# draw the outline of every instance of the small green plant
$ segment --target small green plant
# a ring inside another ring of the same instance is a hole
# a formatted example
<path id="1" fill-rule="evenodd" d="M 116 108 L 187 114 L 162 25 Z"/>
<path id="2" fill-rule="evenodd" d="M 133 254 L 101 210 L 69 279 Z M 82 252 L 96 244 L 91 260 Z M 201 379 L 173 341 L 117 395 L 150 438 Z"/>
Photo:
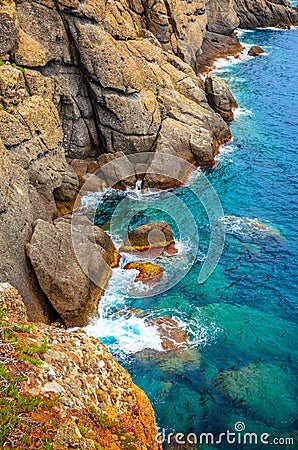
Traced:
<path id="1" fill-rule="evenodd" d="M 22 67 L 18 66 L 14 63 L 12 63 L 11 66 L 15 68 L 21 72 L 24 73 L 25 71 L 26 70 Z"/>
<path id="2" fill-rule="evenodd" d="M 34 328 L 33 324 L 28 325 L 16 324 L 18 325 L 13 325 L 2 319 L 6 316 L 4 308 L 0 308 L 0 337 L 4 342 L 14 344 L 16 349 L 16 356 L 19 361 L 27 361 L 35 365 L 43 365 L 43 360 L 34 358 L 32 355 L 38 354 L 42 354 L 46 352 L 48 346 L 46 336 L 41 346 L 35 343 L 30 345 L 25 341 L 21 341 L 18 337 L 18 333 L 28 333 Z"/>
<path id="3" fill-rule="evenodd" d="M 47 439 L 46 439 L 44 447 L 45 450 L 52 450 L 53 448 L 53 444 Z"/>
<path id="4" fill-rule="evenodd" d="M 0 59 L 0 65 L 1 67 L 4 63 L 2 59 Z"/>
<path id="5" fill-rule="evenodd" d="M 83 437 L 87 437 L 88 435 L 88 431 L 85 426 L 81 425 L 78 425 L 79 430 L 81 434 Z"/>
<path id="6" fill-rule="evenodd" d="M 43 344 L 39 347 L 35 342 L 34 344 L 30 346 L 26 341 L 24 342 L 17 341 L 18 351 L 17 349 L 17 354 L 19 361 L 28 361 L 35 365 L 42 365 L 43 361 L 39 359 L 34 358 L 30 355 L 38 354 L 42 354 L 46 352 L 47 348 L 47 340 L 45 336 L 44 339 Z"/>
<path id="7" fill-rule="evenodd" d="M 120 442 L 121 448 L 128 450 L 138 450 L 137 441 L 134 433 L 126 430 L 124 426 L 119 420 L 111 419 L 105 414 L 99 415 L 94 408 L 90 408 L 90 414 L 94 422 L 101 427 L 102 431 L 103 430 L 107 429 L 111 431 L 114 436 L 114 441 Z"/>
<path id="8" fill-rule="evenodd" d="M 61 395 L 56 396 L 52 400 L 46 401 L 41 400 L 38 395 L 29 396 L 23 395 L 19 392 L 19 383 L 28 379 L 24 376 L 11 376 L 4 364 L 0 364 L 0 444 L 0 449 L 6 441 L 10 433 L 18 426 L 22 425 L 23 430 L 27 433 L 31 430 L 26 421 L 22 418 L 22 414 L 31 412 L 37 408 L 43 408 L 48 409 L 54 405 L 60 399 Z M 23 444 L 30 444 L 30 439 L 25 433 L 22 439 Z M 45 441 L 45 449 L 50 450 L 52 447 L 50 441 Z"/>
<path id="9" fill-rule="evenodd" d="M 19 382 L 26 380 L 26 377 L 12 377 L 7 370 L 4 364 L 0 364 L 0 378 L 2 389 L 1 388 L 0 405 L 0 447 L 5 443 L 8 433 L 21 422 L 20 415 L 26 412 L 30 412 L 39 405 L 40 402 L 37 396 L 24 396 L 19 393 L 18 386 Z"/>

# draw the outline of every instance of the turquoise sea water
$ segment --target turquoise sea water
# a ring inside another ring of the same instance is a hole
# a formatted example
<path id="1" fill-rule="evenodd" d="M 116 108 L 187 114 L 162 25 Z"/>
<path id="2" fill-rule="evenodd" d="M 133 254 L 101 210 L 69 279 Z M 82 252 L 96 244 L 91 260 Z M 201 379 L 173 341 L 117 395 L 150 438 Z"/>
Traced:
<path id="1" fill-rule="evenodd" d="M 133 276 L 126 271 L 116 269 L 100 308 L 100 317 L 87 330 L 102 340 L 130 372 L 136 384 L 143 388 L 152 402 L 160 429 L 169 432 L 194 433 L 198 436 L 205 432 L 213 433 L 215 441 L 220 433 L 235 432 L 235 424 L 242 421 L 247 431 L 256 434 L 268 433 L 270 442 L 275 438 L 295 438 L 295 445 L 276 444 L 275 448 L 298 448 L 297 417 L 297 376 L 298 356 L 297 333 L 297 201 L 297 128 L 298 104 L 297 81 L 298 57 L 298 28 L 288 31 L 268 29 L 242 33 L 240 38 L 246 45 L 255 44 L 262 46 L 267 53 L 261 57 L 224 60 L 217 65 L 217 74 L 227 81 L 239 104 L 235 122 L 231 126 L 234 141 L 223 148 L 216 165 L 204 172 L 220 199 L 225 214 L 226 235 L 223 253 L 214 273 L 204 284 L 198 285 L 197 279 L 209 242 L 209 228 L 206 213 L 197 198 L 187 185 L 172 192 L 188 208 L 195 220 L 199 231 L 200 245 L 192 266 L 192 241 L 188 235 L 184 242 L 174 223 L 181 213 L 180 203 L 171 204 L 167 213 L 161 211 L 171 200 L 166 193 L 147 197 L 133 192 L 129 205 L 130 209 L 144 209 L 133 218 L 132 226 L 152 220 L 166 219 L 171 224 L 181 242 L 179 256 L 158 259 L 169 277 L 178 275 L 190 262 L 191 270 L 177 285 L 156 296 L 146 298 L 130 290 Z M 148 326 L 148 319 L 161 316 L 174 317 L 189 334 L 190 342 L 188 349 L 170 353 L 162 352 L 158 331 Z M 243 431 L 236 435 L 240 441 L 232 445 L 225 441 L 199 448 L 242 449 L 256 449 L 269 448 L 265 443 L 242 444 Z M 109 216 L 107 203 L 102 203 L 98 215 L 98 221 Z M 110 205 L 112 210 L 118 200 Z M 135 307 L 142 311 L 130 311 Z"/>

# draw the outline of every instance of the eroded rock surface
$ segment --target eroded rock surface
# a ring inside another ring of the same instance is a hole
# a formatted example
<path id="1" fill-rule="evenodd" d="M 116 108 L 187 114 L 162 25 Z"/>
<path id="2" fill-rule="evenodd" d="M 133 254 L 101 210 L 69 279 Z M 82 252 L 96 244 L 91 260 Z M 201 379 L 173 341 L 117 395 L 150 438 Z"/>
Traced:
<path id="1" fill-rule="evenodd" d="M 40 219 L 50 222 L 55 216 L 71 212 L 78 184 L 85 187 L 81 194 L 102 189 L 116 178 L 117 187 L 133 186 L 137 180 L 143 179 L 143 186 L 165 188 L 183 183 L 189 170 L 184 161 L 194 166 L 212 164 L 219 145 L 232 137 L 225 120 L 232 120 L 233 101 L 226 91 L 212 89 L 207 98 L 204 81 L 196 74 L 216 56 L 238 51 L 242 48 L 234 32 L 236 26 L 249 27 L 275 25 L 285 27 L 297 23 L 297 8 L 291 8 L 288 1 L 214 0 L 119 0 L 79 1 L 75 0 L 11 1 L 4 0 L 0 6 L 0 93 L 1 185 L 0 210 L 2 251 L 0 280 L 13 282 L 25 297 L 25 301 L 33 305 L 29 313 L 44 321 L 49 314 L 56 314 L 42 293 L 23 248 L 32 236 L 34 220 Z M 101 155 L 108 161 L 117 156 L 127 156 L 141 152 L 145 156 L 134 164 L 129 160 L 102 178 L 91 175 L 103 164 L 97 159 Z M 128 171 L 132 173 L 127 179 L 119 181 Z M 174 166 L 169 156 L 178 157 Z M 79 163 L 82 159 L 88 161 L 87 165 Z"/>
<path id="2" fill-rule="evenodd" d="M 20 414 L 17 421 L 7 421 L 5 432 L 6 446 L 40 450 L 51 444 L 54 450 L 103 448 L 113 450 L 120 450 L 125 445 L 134 450 L 145 448 L 152 450 L 161 450 L 161 446 L 154 440 L 157 432 L 153 410 L 144 392 L 134 385 L 129 374 L 117 362 L 98 340 L 87 335 L 83 330 L 67 331 L 62 328 L 28 322 L 24 305 L 16 290 L 7 284 L 0 284 L 0 307 L 5 306 L 5 316 L 1 316 L 0 340 L 1 350 L 0 360 L 10 377 L 19 377 L 19 381 L 14 382 L 13 388 L 23 400 L 22 405 L 14 406 Z M 36 349 L 35 353 L 31 353 L 31 359 L 23 359 L 24 353 L 16 353 L 16 347 L 8 342 L 5 332 L 15 336 L 22 348 Z M 0 398 L 8 405 L 12 400 L 4 389 L 0 390 Z M 21 439 L 26 436 L 26 443 L 24 448 Z M 18 313 L 14 310 L 17 304 Z"/>
<path id="3" fill-rule="evenodd" d="M 116 250 L 110 238 L 99 228 L 93 225 L 85 218 L 72 224 L 68 221 L 62 220 L 54 224 L 40 220 L 36 222 L 34 232 L 30 241 L 26 246 L 27 252 L 34 269 L 40 285 L 50 302 L 68 327 L 83 326 L 87 324 L 89 319 L 96 314 L 99 300 L 104 291 L 111 274 L 111 266 L 115 265 Z"/>
<path id="4" fill-rule="evenodd" d="M 206 86 L 206 92 L 208 100 L 210 104 L 222 117 L 222 118 L 228 122 L 234 120 L 233 110 L 239 107 L 237 103 L 231 92 L 225 82 L 225 81 L 213 74 L 209 74 L 205 82 Z"/>

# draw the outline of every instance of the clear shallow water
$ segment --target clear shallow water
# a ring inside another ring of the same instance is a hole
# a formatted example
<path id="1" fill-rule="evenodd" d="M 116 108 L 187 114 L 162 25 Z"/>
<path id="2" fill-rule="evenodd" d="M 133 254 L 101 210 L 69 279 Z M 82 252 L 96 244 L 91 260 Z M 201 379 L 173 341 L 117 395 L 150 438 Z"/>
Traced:
<path id="1" fill-rule="evenodd" d="M 101 339 L 129 371 L 137 385 L 144 389 L 153 404 L 159 426 L 168 432 L 197 433 L 210 432 L 217 436 L 228 429 L 234 431 L 236 422 L 244 422 L 248 432 L 267 433 L 274 437 L 295 437 L 296 445 L 278 445 L 274 448 L 298 448 L 297 421 L 297 371 L 298 357 L 297 334 L 297 203 L 295 198 L 297 186 L 296 170 L 298 101 L 297 97 L 298 29 L 286 30 L 257 30 L 241 33 L 241 40 L 247 44 L 262 45 L 267 54 L 256 59 L 244 57 L 242 61 L 221 61 L 217 68 L 218 74 L 227 80 L 240 106 L 232 125 L 233 141 L 222 150 L 215 167 L 205 172 L 217 193 L 223 206 L 227 231 L 223 254 L 213 275 L 203 285 L 198 285 L 197 279 L 209 242 L 209 229 L 206 214 L 195 196 L 187 186 L 173 192 L 187 206 L 195 219 L 199 230 L 200 246 L 192 267 L 192 236 L 180 236 L 173 220 L 182 215 L 178 204 L 170 207 L 171 215 L 160 211 L 170 201 L 166 193 L 145 198 L 133 192 L 127 208 L 137 211 L 141 203 L 144 210 L 136 215 L 131 223 L 131 227 L 152 220 L 166 219 L 172 226 L 180 243 L 178 256 L 159 259 L 168 277 L 179 275 L 182 267 L 191 266 L 190 271 L 176 286 L 154 297 L 138 296 L 140 284 L 130 291 L 134 275 L 119 269 L 115 270 L 106 295 L 100 307 L 100 318 L 89 328 L 89 332 Z M 157 331 L 148 326 L 148 319 L 161 316 L 174 317 L 189 334 L 191 346 L 183 352 L 167 354 L 161 351 L 161 342 Z M 269 448 L 261 443 L 257 445 L 220 443 L 212 448 L 230 449 Z M 98 221 L 117 204 L 117 200 L 109 205 L 103 203 L 98 215 Z M 139 308 L 143 313 L 132 311 L 128 308 Z M 126 314 L 120 311 L 126 308 Z"/>

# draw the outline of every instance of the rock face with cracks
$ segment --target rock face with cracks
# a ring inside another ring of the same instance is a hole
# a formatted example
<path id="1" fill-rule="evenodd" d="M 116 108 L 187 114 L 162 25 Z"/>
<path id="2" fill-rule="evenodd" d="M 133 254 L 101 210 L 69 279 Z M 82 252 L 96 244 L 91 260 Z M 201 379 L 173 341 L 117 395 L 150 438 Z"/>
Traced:
<path id="1" fill-rule="evenodd" d="M 27 245 L 27 253 L 33 266 L 41 288 L 55 309 L 68 327 L 83 326 L 87 324 L 89 319 L 96 314 L 99 300 L 104 291 L 111 274 L 111 268 L 117 259 L 116 250 L 110 238 L 100 229 L 87 220 L 80 220 L 72 224 L 65 220 L 61 220 L 54 224 L 39 220 L 35 224 L 34 232 L 30 241 Z"/>
<path id="2" fill-rule="evenodd" d="M 232 0 L 97 0 L 69 0 L 13 1 L 3 0 L 0 7 L 0 216 L 2 251 L 0 262 L 0 281 L 12 281 L 24 296 L 31 318 L 46 321 L 56 319 L 59 315 L 43 291 L 25 251 L 25 245 L 30 241 L 37 218 L 49 223 L 59 214 L 71 211 L 78 186 L 78 172 L 83 193 L 100 189 L 116 180 L 118 187 L 132 186 L 141 178 L 144 186 L 163 188 L 181 184 L 185 178 L 184 160 L 193 165 L 211 165 L 220 144 L 231 137 L 226 121 L 232 120 L 233 100 L 226 87 L 218 81 L 204 83 L 197 73 L 216 56 L 242 50 L 234 31 L 237 27 L 274 26 L 286 27 L 297 23 L 297 8 L 292 8 L 287 0 L 268 1 Z M 90 175 L 103 165 L 99 158 L 128 157 L 137 153 L 145 155 L 134 164 L 126 159 L 124 165 L 105 173 L 103 178 Z M 178 157 L 174 169 L 170 156 Z M 125 180 L 121 179 L 128 171 L 130 175 Z M 89 161 L 84 170 L 82 160 Z"/>

